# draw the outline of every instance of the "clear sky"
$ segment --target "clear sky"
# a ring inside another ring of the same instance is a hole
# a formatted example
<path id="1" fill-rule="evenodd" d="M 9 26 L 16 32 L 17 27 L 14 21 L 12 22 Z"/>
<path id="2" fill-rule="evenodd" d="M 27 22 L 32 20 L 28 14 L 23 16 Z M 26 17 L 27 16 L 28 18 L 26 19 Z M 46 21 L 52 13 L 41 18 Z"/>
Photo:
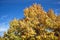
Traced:
<path id="1" fill-rule="evenodd" d="M 0 35 L 2 35 L 5 30 L 6 32 L 9 27 L 9 22 L 15 18 L 20 19 L 18 18 L 22 19 L 24 16 L 24 12 L 23 11 L 25 8 L 30 6 L 34 3 L 36 3 L 41 4 L 45 11 L 48 11 L 51 7 L 57 15 L 60 13 L 60 0 L 0 0 Z"/>

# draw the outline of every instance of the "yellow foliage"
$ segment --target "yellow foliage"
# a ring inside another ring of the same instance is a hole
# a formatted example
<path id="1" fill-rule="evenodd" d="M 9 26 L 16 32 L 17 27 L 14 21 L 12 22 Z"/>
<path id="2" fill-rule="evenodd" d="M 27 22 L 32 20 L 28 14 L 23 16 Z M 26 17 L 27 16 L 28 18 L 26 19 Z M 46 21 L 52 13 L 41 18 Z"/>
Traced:
<path id="1" fill-rule="evenodd" d="M 58 33 L 60 33 L 60 16 L 57 16 L 55 15 L 53 10 L 49 10 L 48 12 L 45 12 L 41 6 L 42 5 L 37 4 L 33 4 L 33 5 L 28 8 L 27 7 L 24 11 L 24 14 L 25 18 L 21 20 L 14 19 L 14 20 L 10 22 L 10 27 L 7 33 L 3 34 L 5 35 L 4 38 L 6 38 L 6 37 L 10 40 L 15 40 L 16 37 L 16 40 L 18 39 L 19 40 L 21 39 L 21 40 L 58 40 L 59 36 L 59 34 Z M 57 33 L 55 32 L 59 32 Z M 59 28 L 59 29 L 58 30 L 58 28 Z M 46 29 L 47 29 L 47 30 L 46 31 Z M 49 31 L 48 32 L 48 30 L 49 30 Z M 57 39 L 55 39 L 55 38 L 56 38 Z M 19 39 L 19 38 L 20 38 L 20 39 Z"/>

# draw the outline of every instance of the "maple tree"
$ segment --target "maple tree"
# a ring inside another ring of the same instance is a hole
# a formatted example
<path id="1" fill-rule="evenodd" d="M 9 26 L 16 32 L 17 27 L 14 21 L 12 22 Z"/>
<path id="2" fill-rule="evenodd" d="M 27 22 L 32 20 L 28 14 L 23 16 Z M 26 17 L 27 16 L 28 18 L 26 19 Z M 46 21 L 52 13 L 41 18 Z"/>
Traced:
<path id="1" fill-rule="evenodd" d="M 24 11 L 25 18 L 20 20 L 17 20 L 16 18 L 12 21 L 10 23 L 10 27 L 8 31 L 6 32 L 8 33 L 4 33 L 4 35 L 2 39 L 5 40 L 60 40 L 59 37 L 60 39 L 60 16 L 56 16 L 53 10 L 51 9 L 47 12 L 45 12 L 41 6 L 42 5 L 36 4 L 34 4 L 28 8 L 27 7 Z M 0 39 L 1 39 L 1 38 L 0 37 Z"/>

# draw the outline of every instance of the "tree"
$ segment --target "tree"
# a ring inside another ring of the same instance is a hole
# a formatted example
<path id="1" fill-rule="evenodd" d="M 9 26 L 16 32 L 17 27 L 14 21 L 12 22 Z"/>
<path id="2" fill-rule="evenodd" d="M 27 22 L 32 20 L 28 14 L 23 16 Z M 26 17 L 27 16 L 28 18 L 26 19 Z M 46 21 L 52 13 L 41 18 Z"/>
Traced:
<path id="1" fill-rule="evenodd" d="M 60 29 L 58 29 L 60 25 L 59 23 L 58 25 L 58 20 L 60 23 L 59 19 L 60 21 L 60 16 L 56 16 L 54 12 L 52 11 L 54 10 L 50 10 L 47 12 L 45 12 L 41 6 L 42 5 L 36 4 L 34 4 L 28 8 L 27 7 L 24 11 L 25 18 L 21 20 L 17 20 L 16 18 L 10 22 L 10 27 L 7 33 L 4 33 L 4 37 L 3 35 L 4 40 L 58 40 L 60 36 L 60 32 L 58 30 Z M 57 18 L 56 19 L 56 17 L 57 17 Z M 0 39 L 1 39 L 1 38 L 0 37 Z"/>

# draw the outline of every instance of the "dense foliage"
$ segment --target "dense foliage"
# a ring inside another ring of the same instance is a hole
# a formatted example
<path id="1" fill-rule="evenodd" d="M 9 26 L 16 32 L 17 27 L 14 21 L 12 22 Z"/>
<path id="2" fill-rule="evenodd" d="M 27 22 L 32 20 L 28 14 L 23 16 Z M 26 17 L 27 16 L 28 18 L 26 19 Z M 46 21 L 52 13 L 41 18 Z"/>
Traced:
<path id="1" fill-rule="evenodd" d="M 25 18 L 20 20 L 14 19 L 14 20 L 10 22 L 10 27 L 7 33 L 4 33 L 4 36 L 1 38 L 0 36 L 0 40 L 60 40 L 60 15 L 56 16 L 58 15 L 55 15 L 54 11 L 51 9 L 47 12 L 45 12 L 41 6 L 42 5 L 36 4 L 34 4 L 28 8 L 27 7 L 24 11 Z"/>

